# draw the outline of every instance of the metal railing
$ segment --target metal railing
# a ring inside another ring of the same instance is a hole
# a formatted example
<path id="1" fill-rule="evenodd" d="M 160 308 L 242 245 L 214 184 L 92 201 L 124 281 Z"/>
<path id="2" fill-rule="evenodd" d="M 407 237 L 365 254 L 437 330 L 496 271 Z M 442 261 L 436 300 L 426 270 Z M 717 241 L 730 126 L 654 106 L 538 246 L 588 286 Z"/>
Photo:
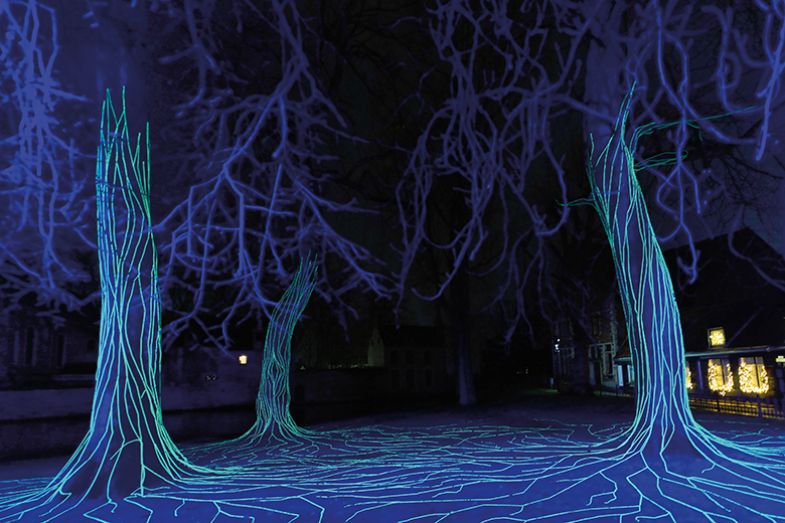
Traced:
<path id="1" fill-rule="evenodd" d="M 718 395 L 696 395 L 690 394 L 689 400 L 692 408 L 736 415 L 758 417 L 765 419 L 776 419 L 785 420 L 785 411 L 783 413 L 782 402 L 779 398 L 773 397 L 722 397 Z"/>

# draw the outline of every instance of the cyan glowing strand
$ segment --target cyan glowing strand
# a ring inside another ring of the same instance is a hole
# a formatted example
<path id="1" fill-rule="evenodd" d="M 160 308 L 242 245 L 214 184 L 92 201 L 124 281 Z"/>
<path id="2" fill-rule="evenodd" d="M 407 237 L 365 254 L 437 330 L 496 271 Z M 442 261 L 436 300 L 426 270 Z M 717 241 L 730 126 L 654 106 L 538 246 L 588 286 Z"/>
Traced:
<path id="1" fill-rule="evenodd" d="M 211 453 L 202 453 L 203 463 L 212 466 L 240 465 L 243 470 L 231 477 L 191 482 L 186 486 L 172 483 L 145 490 L 145 496 L 130 496 L 118 507 L 107 505 L 89 515 L 99 521 L 125 522 L 214 521 L 242 520 L 272 522 L 323 522 L 436 521 L 446 522 L 535 521 L 547 522 L 661 520 L 665 521 L 782 522 L 784 497 L 769 489 L 753 496 L 744 478 L 700 492 L 696 484 L 659 479 L 645 463 L 641 453 L 623 459 L 592 455 L 601 451 L 603 443 L 624 431 L 618 416 L 593 411 L 594 424 L 577 425 L 565 419 L 537 419 L 555 415 L 547 403 L 516 413 L 513 407 L 489 410 L 482 417 L 451 412 L 422 414 L 389 420 L 382 425 L 339 424 L 337 430 L 320 429 L 316 437 L 290 441 L 283 445 L 213 447 Z M 783 436 L 778 427 L 751 420 L 735 421 L 726 436 L 746 445 L 783 446 Z M 29 491 L 42 483 L 35 479 L 16 482 L 0 482 L 0 507 L 9 491 Z M 726 419 L 715 417 L 713 423 L 728 426 Z M 585 417 L 579 410 L 569 410 L 569 416 Z M 670 503 L 669 498 L 689 500 L 685 503 Z M 696 506 L 706 513 L 696 517 Z M 512 425 L 498 423 L 516 418 Z"/>
<path id="2" fill-rule="evenodd" d="M 267 438 L 282 441 L 304 435 L 303 431 L 294 421 L 290 412 L 290 404 L 291 398 L 289 380 L 291 361 L 291 342 L 294 329 L 305 308 L 316 285 L 317 269 L 317 260 L 309 256 L 305 260 L 301 260 L 293 280 L 276 306 L 267 329 L 262 360 L 261 379 L 256 402 L 256 420 L 253 426 L 239 439 L 255 441 Z"/>
<path id="3" fill-rule="evenodd" d="M 624 426 L 608 424 L 601 413 L 598 426 L 570 424 L 560 420 L 521 418 L 522 426 L 499 425 L 500 412 L 489 412 L 487 417 L 456 422 L 454 414 L 427 414 L 381 424 L 321 431 L 314 437 L 278 446 L 232 447 L 202 455 L 210 465 L 244 465 L 249 476 L 254 469 L 258 486 L 222 492 L 224 510 L 238 517 L 255 514 L 258 509 L 282 510 L 305 521 L 341 521 L 364 522 L 422 520 L 427 521 L 530 521 L 566 522 L 583 521 L 627 521 L 626 517 L 661 518 L 667 521 L 785 521 L 779 515 L 785 499 L 772 489 L 756 495 L 744 477 L 716 486 L 705 471 L 695 470 L 695 476 L 704 475 L 705 493 L 690 478 L 679 481 L 652 471 L 641 451 L 630 456 L 602 454 L 607 441 L 624 434 Z M 783 439 L 775 428 L 761 430 L 761 424 L 741 422 L 732 436 L 749 445 L 783 446 Z M 187 497 L 187 505 L 217 497 L 218 490 L 211 488 L 209 493 Z M 154 496 L 181 498 L 181 493 L 164 488 Z M 154 499 L 140 501 L 153 507 Z M 769 475 L 776 482 L 777 473 Z"/>
<path id="4" fill-rule="evenodd" d="M 83 502 L 90 504 L 112 503 L 133 493 L 144 495 L 147 486 L 182 480 L 205 469 L 192 466 L 173 443 L 163 424 L 160 399 L 161 347 L 160 302 L 157 280 L 157 255 L 151 227 L 149 143 L 147 132 L 143 144 L 140 136 L 132 144 L 126 116 L 124 92 L 121 113 L 117 115 L 108 93 L 103 104 L 96 172 L 97 239 L 102 301 L 96 381 L 89 430 L 73 455 L 44 491 L 19 508 L 45 518 L 61 516 Z M 41 515 L 40 508 L 52 505 L 58 507 Z"/>

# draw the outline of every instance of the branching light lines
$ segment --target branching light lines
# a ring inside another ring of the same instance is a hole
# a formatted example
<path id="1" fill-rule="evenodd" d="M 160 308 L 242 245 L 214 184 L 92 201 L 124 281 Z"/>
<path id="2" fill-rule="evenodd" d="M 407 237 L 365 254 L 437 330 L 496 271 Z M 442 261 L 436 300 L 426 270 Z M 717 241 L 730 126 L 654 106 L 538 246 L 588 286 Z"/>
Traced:
<path id="1" fill-rule="evenodd" d="M 123 92 L 122 110 L 117 114 L 108 93 L 102 107 L 100 134 L 95 178 L 98 257 L 101 281 L 101 315 L 96 383 L 88 433 L 67 463 L 46 487 L 17 508 L 23 516 L 47 519 L 70 515 L 77 507 L 113 504 L 131 494 L 144 494 L 151 485 L 178 481 L 207 470 L 192 466 L 175 445 L 163 425 L 160 400 L 161 346 L 160 302 L 157 279 L 157 254 L 151 226 L 150 191 L 149 129 L 134 141 L 129 133 Z"/>
<path id="2" fill-rule="evenodd" d="M 533 26 L 551 17 L 564 34 L 511 29 L 506 2 L 488 2 L 479 23 L 468 2 L 441 2 L 431 34 L 456 83 L 450 101 L 440 105 L 417 144 L 398 195 L 404 238 L 403 276 L 415 267 L 422 245 L 434 244 L 448 259 L 448 276 L 436 285 L 434 299 L 489 244 L 494 207 L 504 217 L 498 255 L 489 265 L 507 281 L 501 288 L 516 294 L 515 318 L 523 319 L 522 289 L 529 278 L 517 255 L 530 241 L 538 246 L 568 218 L 566 168 L 547 131 L 569 107 L 578 111 L 590 129 L 615 118 L 583 100 L 568 98 L 581 83 L 614 100 L 614 93 L 592 83 L 598 77 L 624 89 L 619 77 L 642 80 L 648 70 L 658 91 L 641 98 L 639 118 L 658 122 L 627 132 L 634 93 L 628 93 L 609 133 L 596 135 L 599 147 L 587 159 L 591 198 L 609 241 L 627 325 L 638 397 L 632 424 L 598 426 L 529 419 L 515 427 L 492 419 L 460 424 L 451 416 L 313 432 L 298 428 L 290 414 L 289 374 L 292 332 L 317 284 L 316 259 L 305 258 L 280 302 L 269 300 L 268 275 L 277 274 L 276 285 L 288 281 L 283 261 L 317 244 L 342 267 L 335 295 L 362 288 L 388 298 L 388 281 L 371 252 L 338 233 L 328 215 L 363 212 L 353 199 L 328 199 L 320 186 L 329 179 L 320 168 L 332 159 L 321 138 L 343 134 L 343 121 L 311 72 L 296 1 L 273 1 L 271 26 L 281 39 L 282 79 L 250 93 L 228 89 L 215 99 L 207 76 L 220 74 L 209 29 L 209 10 L 187 1 L 182 12 L 193 35 L 193 49 L 181 56 L 197 56 L 198 82 L 190 106 L 201 121 L 204 168 L 186 200 L 169 215 L 170 284 L 188 291 L 173 332 L 229 342 L 229 322 L 254 310 L 270 313 L 254 425 L 238 440 L 179 450 L 163 425 L 160 397 L 161 361 L 161 301 L 150 202 L 149 137 L 131 138 L 124 105 L 118 114 L 108 96 L 103 107 L 96 182 L 98 256 L 102 299 L 99 361 L 89 431 L 67 464 L 49 481 L 30 479 L 0 484 L 0 521 L 96 520 L 101 521 L 216 521 L 234 519 L 265 521 L 640 521 L 785 522 L 785 454 L 782 439 L 740 430 L 734 435 L 708 432 L 691 414 L 686 389 L 691 381 L 672 284 L 635 170 L 649 169 L 661 185 L 655 201 L 679 222 L 668 236 L 691 235 L 683 218 L 687 208 L 703 206 L 698 177 L 683 166 L 692 120 L 700 117 L 689 98 L 689 80 L 690 12 L 655 3 L 641 7 L 656 23 L 641 15 L 633 27 L 650 29 L 638 39 L 620 33 L 623 2 L 605 12 L 594 5 L 553 2 L 531 9 Z M 718 141 L 754 144 L 759 156 L 768 142 L 769 107 L 781 98 L 783 9 L 757 1 L 766 21 L 768 60 L 747 59 L 743 37 L 739 52 L 764 86 L 757 95 L 766 107 L 757 139 L 733 140 L 719 125 L 706 128 Z M 439 178 L 466 210 L 466 219 L 445 243 L 427 232 L 427 202 Z M 556 171 L 558 192 L 565 205 L 545 215 L 526 199 L 527 175 L 542 163 Z M 635 161 L 638 140 L 669 125 L 659 123 L 674 106 L 679 119 L 670 138 L 676 153 Z M 649 54 L 640 67 L 607 51 L 602 62 L 617 69 L 598 67 L 584 77 L 584 46 Z M 755 363 L 739 369 L 741 391 L 759 393 L 769 383 Z M 704 17 L 717 19 L 723 41 L 737 37 L 730 14 L 707 8 Z M 234 301 L 213 300 L 220 315 L 205 313 L 203 300 L 216 289 L 238 289 Z M 720 58 L 717 74 L 723 106 L 735 81 Z M 482 54 L 457 42 L 464 29 L 490 45 Z M 663 63 L 674 55 L 686 64 L 675 83 Z M 541 251 L 529 260 L 538 281 L 547 275 Z M 508 196 L 518 200 L 524 230 L 508 208 Z M 505 72 L 474 70 L 468 63 L 496 66 L 505 63 Z M 724 386 L 733 387 L 731 368 L 720 366 Z M 460 177 L 459 191 L 446 182 Z M 556 76 L 548 68 L 559 57 Z M 322 270 L 319 283 L 332 283 Z"/>

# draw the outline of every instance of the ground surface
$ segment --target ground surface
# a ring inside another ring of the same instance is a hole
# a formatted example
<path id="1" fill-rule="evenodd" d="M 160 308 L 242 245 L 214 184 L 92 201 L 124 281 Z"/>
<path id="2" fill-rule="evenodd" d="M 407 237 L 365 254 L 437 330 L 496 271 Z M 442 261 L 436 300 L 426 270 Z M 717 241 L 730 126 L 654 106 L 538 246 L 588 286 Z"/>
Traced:
<path id="1" fill-rule="evenodd" d="M 607 521 L 709 521 L 724 522 L 785 521 L 785 498 L 775 499 L 785 484 L 764 496 L 753 482 L 737 475 L 725 482 L 704 467 L 690 472 L 690 457 L 675 457 L 664 466 L 636 458 L 594 458 L 590 447 L 622 432 L 633 416 L 632 401 L 613 398 L 578 398 L 541 394 L 494 406 L 466 410 L 452 409 L 376 417 L 318 426 L 306 438 L 260 445 L 193 444 L 182 446 L 194 462 L 224 471 L 216 476 L 195 479 L 182 486 L 164 486 L 154 492 L 87 509 L 80 507 L 57 520 L 137 521 L 378 522 L 392 521 L 433 522 L 536 521 L 540 522 Z M 735 442 L 772 448 L 785 447 L 785 423 L 698 413 L 701 424 Z M 0 464 L 0 507 L 4 495 L 39 489 L 68 457 Z M 764 476 L 764 482 L 777 483 L 781 476 Z M 687 472 L 672 473 L 671 468 L 687 468 Z"/>

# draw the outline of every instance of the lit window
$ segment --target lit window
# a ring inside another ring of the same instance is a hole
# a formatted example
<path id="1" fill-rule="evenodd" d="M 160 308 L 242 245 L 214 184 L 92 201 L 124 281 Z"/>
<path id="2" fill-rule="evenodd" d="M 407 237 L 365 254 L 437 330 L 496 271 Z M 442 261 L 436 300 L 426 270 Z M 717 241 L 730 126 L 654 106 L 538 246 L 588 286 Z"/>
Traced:
<path id="1" fill-rule="evenodd" d="M 687 390 L 693 390 L 694 386 L 692 379 L 692 375 L 690 366 L 687 363 L 686 368 L 686 386 Z"/>
<path id="2" fill-rule="evenodd" d="M 248 363 L 248 359 L 247 355 L 243 354 L 242 354 L 238 356 L 238 361 L 240 365 L 245 365 Z"/>
<path id="3" fill-rule="evenodd" d="M 762 357 L 751 357 L 749 358 L 741 358 L 739 368 L 739 386 L 741 391 L 750 394 L 764 394 L 769 391 L 769 382 L 767 373 Z"/>
<path id="4" fill-rule="evenodd" d="M 708 338 L 710 347 L 723 347 L 725 344 L 725 335 L 723 327 L 718 327 L 716 328 L 712 328 L 708 330 Z"/>
<path id="5" fill-rule="evenodd" d="M 734 384 L 733 375 L 732 375 L 729 362 L 718 359 L 710 359 L 708 362 L 708 381 L 709 389 L 717 393 L 721 396 L 724 396 L 733 389 Z"/>

